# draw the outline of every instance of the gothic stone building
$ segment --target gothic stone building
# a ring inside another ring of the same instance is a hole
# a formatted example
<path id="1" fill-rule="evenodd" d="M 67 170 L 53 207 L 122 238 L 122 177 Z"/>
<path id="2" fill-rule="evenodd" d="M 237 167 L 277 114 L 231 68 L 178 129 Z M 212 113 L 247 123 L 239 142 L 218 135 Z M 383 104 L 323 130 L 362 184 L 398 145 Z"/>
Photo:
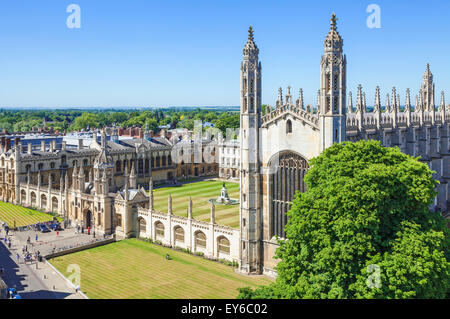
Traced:
<path id="1" fill-rule="evenodd" d="M 179 164 L 172 156 L 178 152 L 184 153 L 191 157 L 193 146 L 192 141 L 168 139 L 164 136 L 151 138 L 147 129 L 144 138 L 119 140 L 115 129 L 108 141 L 104 130 L 99 139 L 95 132 L 91 144 L 85 148 L 81 142 L 77 148 L 68 148 L 64 141 L 58 148 L 54 139 L 49 145 L 44 140 L 39 150 L 34 149 L 31 144 L 22 145 L 20 138 L 16 139 L 13 147 L 7 137 L 2 137 L 0 160 L 0 200 L 59 214 L 67 219 L 73 224 L 95 227 L 98 232 L 110 234 L 115 232 L 116 226 L 121 227 L 124 223 L 122 214 L 115 209 L 117 195 L 122 193 L 127 185 L 134 201 L 138 202 L 147 196 L 142 187 L 149 185 L 151 179 L 156 183 L 173 182 L 179 179 L 198 176 L 217 175 L 218 164 L 189 162 L 183 155 Z M 215 144 L 210 141 L 201 140 L 201 151 L 206 149 L 214 155 Z"/>
<path id="2" fill-rule="evenodd" d="M 240 209 L 241 225 L 240 270 L 247 273 L 264 273 L 273 276 L 276 263 L 273 257 L 277 246 L 276 237 L 285 238 L 284 227 L 287 222 L 286 212 L 290 209 L 295 191 L 305 191 L 304 177 L 310 160 L 335 143 L 368 139 L 380 140 L 384 146 L 395 147 L 412 156 L 421 156 L 421 160 L 436 172 L 434 178 L 440 181 L 433 209 L 446 213 L 449 203 L 448 185 L 450 177 L 449 129 L 450 115 L 446 108 L 443 92 L 439 109 L 435 109 L 435 97 L 433 76 L 428 65 L 413 110 L 410 99 L 410 90 L 406 91 L 405 107 L 400 109 L 400 98 L 394 87 L 391 97 L 387 96 L 387 104 L 383 110 L 381 106 L 380 89 L 376 88 L 376 97 L 373 112 L 366 109 L 365 93 L 358 87 L 356 106 L 354 111 L 350 92 L 347 106 L 346 68 L 347 60 L 343 52 L 343 40 L 337 30 L 336 18 L 333 13 L 330 30 L 324 42 L 324 53 L 321 60 L 320 90 L 318 94 L 318 104 L 315 113 L 311 106 L 304 106 L 302 89 L 295 102 L 289 89 L 284 98 L 280 88 L 275 107 L 267 107 L 264 115 L 261 110 L 261 63 L 258 58 L 259 50 L 254 41 L 253 31 L 250 27 L 248 41 L 244 48 L 241 66 L 241 129 L 240 134 L 241 164 L 240 169 L 241 203 Z"/>

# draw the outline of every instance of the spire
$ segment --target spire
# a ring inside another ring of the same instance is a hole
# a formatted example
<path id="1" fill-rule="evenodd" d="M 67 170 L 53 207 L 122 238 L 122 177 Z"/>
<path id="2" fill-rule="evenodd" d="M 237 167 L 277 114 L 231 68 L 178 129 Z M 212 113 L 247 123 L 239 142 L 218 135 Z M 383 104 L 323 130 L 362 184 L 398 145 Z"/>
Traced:
<path id="1" fill-rule="evenodd" d="M 192 219 L 193 211 L 193 206 L 192 197 L 189 198 L 188 213 L 188 218 L 191 219 Z"/>
<path id="2" fill-rule="evenodd" d="M 300 87 L 299 93 L 299 97 L 297 101 L 297 106 L 301 108 L 302 109 L 304 109 L 303 91 L 302 87 L 301 89 Z"/>
<path id="3" fill-rule="evenodd" d="M 172 210 L 172 199 L 171 194 L 169 194 L 168 203 L 168 214 L 172 215 L 173 211 Z"/>
<path id="4" fill-rule="evenodd" d="M 396 89 L 394 86 L 392 89 L 392 98 L 391 96 L 392 100 L 391 111 L 396 111 L 397 109 L 397 98 Z"/>
<path id="5" fill-rule="evenodd" d="M 65 189 L 67 192 L 69 185 L 69 176 L 66 171 L 65 176 Z"/>
<path id="6" fill-rule="evenodd" d="M 61 172 L 60 177 L 60 193 L 62 193 L 64 189 L 64 182 L 63 175 Z"/>
<path id="7" fill-rule="evenodd" d="M 444 91 L 441 91 L 441 100 L 440 102 L 439 111 L 444 110 L 445 110 L 445 95 Z"/>
<path id="8" fill-rule="evenodd" d="M 129 188 L 128 179 L 125 179 L 124 193 L 125 201 L 128 201 L 129 199 Z M 105 186 L 104 184 L 103 186 Z"/>
<path id="9" fill-rule="evenodd" d="M 215 206 L 213 202 L 211 202 L 211 211 L 210 222 L 211 224 L 215 224 Z"/>
<path id="10" fill-rule="evenodd" d="M 250 26 L 248 32 L 248 40 L 244 48 L 243 53 L 245 58 L 250 59 L 257 59 L 259 52 L 259 50 L 257 46 L 254 41 L 254 33 L 253 28 L 254 27 Z"/>
<path id="11" fill-rule="evenodd" d="M 73 178 L 76 178 L 78 174 L 77 169 L 77 163 L 76 161 L 73 169 L 73 176 L 72 174 Z"/>
<path id="12" fill-rule="evenodd" d="M 424 102 L 422 98 L 422 94 L 419 94 L 418 107 L 418 111 L 424 111 Z"/>
<path id="13" fill-rule="evenodd" d="M 362 87 L 360 83 L 358 86 L 357 100 L 356 109 L 357 112 L 362 112 L 363 110 L 363 98 Z"/>
<path id="14" fill-rule="evenodd" d="M 136 177 L 135 167 L 135 163 L 133 160 L 132 165 L 130 177 L 130 185 L 131 189 L 135 189 L 137 188 Z"/>
<path id="15" fill-rule="evenodd" d="M 366 104 L 366 97 L 365 92 L 363 92 L 363 96 L 362 103 L 363 101 L 362 106 L 363 112 L 366 112 L 367 111 Z"/>
<path id="16" fill-rule="evenodd" d="M 430 63 L 427 63 L 426 65 L 426 69 L 424 73 L 424 78 L 430 78 L 428 77 L 432 76 L 432 74 L 430 68 Z"/>
<path id="17" fill-rule="evenodd" d="M 106 133 L 104 128 L 101 133 L 101 148 L 104 149 L 106 148 Z"/>
<path id="18" fill-rule="evenodd" d="M 417 94 L 416 96 L 414 110 L 414 112 L 416 112 L 420 110 L 419 101 L 419 97 Z"/>
<path id="19" fill-rule="evenodd" d="M 125 167 L 124 176 L 127 180 L 129 176 L 128 166 L 128 163 L 126 163 Z"/>
<path id="20" fill-rule="evenodd" d="M 276 103 L 277 107 L 282 106 L 283 104 L 283 91 L 281 87 L 278 90 L 278 99 Z"/>
<path id="21" fill-rule="evenodd" d="M 150 177 L 149 186 L 149 208 L 152 212 L 154 208 L 154 202 L 153 185 L 153 181 L 152 177 Z"/>
<path id="22" fill-rule="evenodd" d="M 399 112 L 400 112 L 400 105 L 401 107 L 400 98 L 400 94 L 397 94 L 397 99 L 396 103 L 397 107 L 396 111 Z"/>
<path id="23" fill-rule="evenodd" d="M 292 104 L 292 98 L 291 91 L 290 93 L 291 88 L 292 87 L 288 86 L 288 92 L 286 96 L 286 104 Z"/>
<path id="24" fill-rule="evenodd" d="M 337 20 L 338 20 L 335 14 L 336 13 L 333 13 L 330 20 L 330 30 L 325 40 L 325 51 L 327 52 L 331 52 L 342 51 L 343 41 L 338 31 L 337 30 Z"/>
<path id="25" fill-rule="evenodd" d="M 380 92 L 380 88 L 378 85 L 376 88 L 375 99 L 374 108 L 374 112 L 380 112 L 381 110 L 381 103 Z"/>
<path id="26" fill-rule="evenodd" d="M 405 112 L 410 112 L 411 110 L 410 92 L 410 91 L 409 87 L 408 89 L 407 87 L 406 93 L 405 110 Z"/>
<path id="27" fill-rule="evenodd" d="M 389 112 L 391 111 L 390 102 L 390 98 L 389 93 L 387 94 L 386 105 L 385 112 Z"/>
<path id="28" fill-rule="evenodd" d="M 352 93 L 350 90 L 349 95 L 348 109 L 348 113 L 353 113 L 353 106 Z"/>

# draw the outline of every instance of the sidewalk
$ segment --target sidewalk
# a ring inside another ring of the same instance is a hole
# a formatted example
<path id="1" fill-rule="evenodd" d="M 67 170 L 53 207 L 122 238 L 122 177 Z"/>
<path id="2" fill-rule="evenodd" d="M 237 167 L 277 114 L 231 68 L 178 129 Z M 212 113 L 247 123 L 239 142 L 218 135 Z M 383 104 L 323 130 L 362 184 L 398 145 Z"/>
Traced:
<path id="1" fill-rule="evenodd" d="M 5 275 L 3 279 L 9 287 L 15 287 L 23 299 L 85 299 L 84 295 L 75 291 L 74 287 L 71 285 L 46 262 L 31 262 L 25 263 L 22 256 L 22 248 L 26 243 L 26 238 L 25 241 L 20 240 L 20 236 L 16 236 L 14 232 L 10 232 L 8 237 L 11 238 L 11 249 L 8 249 L 3 240 L 6 234 L 4 230 L 0 230 L 0 237 L 2 244 L 0 244 L 0 267 L 5 267 Z M 18 263 L 16 257 L 19 252 L 20 258 Z"/>

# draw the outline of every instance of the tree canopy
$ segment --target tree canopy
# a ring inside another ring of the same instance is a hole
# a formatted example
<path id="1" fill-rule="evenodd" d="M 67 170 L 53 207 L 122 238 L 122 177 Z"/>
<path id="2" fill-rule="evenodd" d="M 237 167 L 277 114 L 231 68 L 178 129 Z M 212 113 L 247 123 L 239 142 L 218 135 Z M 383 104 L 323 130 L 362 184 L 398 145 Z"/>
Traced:
<path id="1" fill-rule="evenodd" d="M 282 240 L 275 256 L 281 260 L 277 265 L 278 277 L 274 284 L 254 290 L 248 288 L 240 289 L 239 298 L 446 298 L 450 284 L 449 257 L 449 234 L 444 218 L 438 213 L 430 212 L 430 205 L 436 195 L 435 188 L 438 182 L 432 178 L 432 171 L 420 161 L 402 153 L 398 148 L 386 148 L 376 141 L 362 141 L 356 143 L 346 142 L 334 145 L 310 162 L 311 168 L 305 178 L 307 192 L 297 195 L 288 214 L 289 220 L 286 227 L 286 240 Z"/>

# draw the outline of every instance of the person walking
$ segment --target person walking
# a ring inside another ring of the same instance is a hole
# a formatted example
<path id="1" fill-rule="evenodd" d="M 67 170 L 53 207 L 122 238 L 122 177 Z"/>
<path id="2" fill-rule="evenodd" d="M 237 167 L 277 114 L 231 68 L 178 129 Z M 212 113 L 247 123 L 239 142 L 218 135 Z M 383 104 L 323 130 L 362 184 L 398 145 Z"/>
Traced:
<path id="1" fill-rule="evenodd" d="M 38 240 L 38 234 L 36 234 L 35 239 L 36 243 Z"/>
<path id="2" fill-rule="evenodd" d="M 20 257 L 19 253 L 16 254 L 17 262 L 18 263 L 20 263 Z"/>

